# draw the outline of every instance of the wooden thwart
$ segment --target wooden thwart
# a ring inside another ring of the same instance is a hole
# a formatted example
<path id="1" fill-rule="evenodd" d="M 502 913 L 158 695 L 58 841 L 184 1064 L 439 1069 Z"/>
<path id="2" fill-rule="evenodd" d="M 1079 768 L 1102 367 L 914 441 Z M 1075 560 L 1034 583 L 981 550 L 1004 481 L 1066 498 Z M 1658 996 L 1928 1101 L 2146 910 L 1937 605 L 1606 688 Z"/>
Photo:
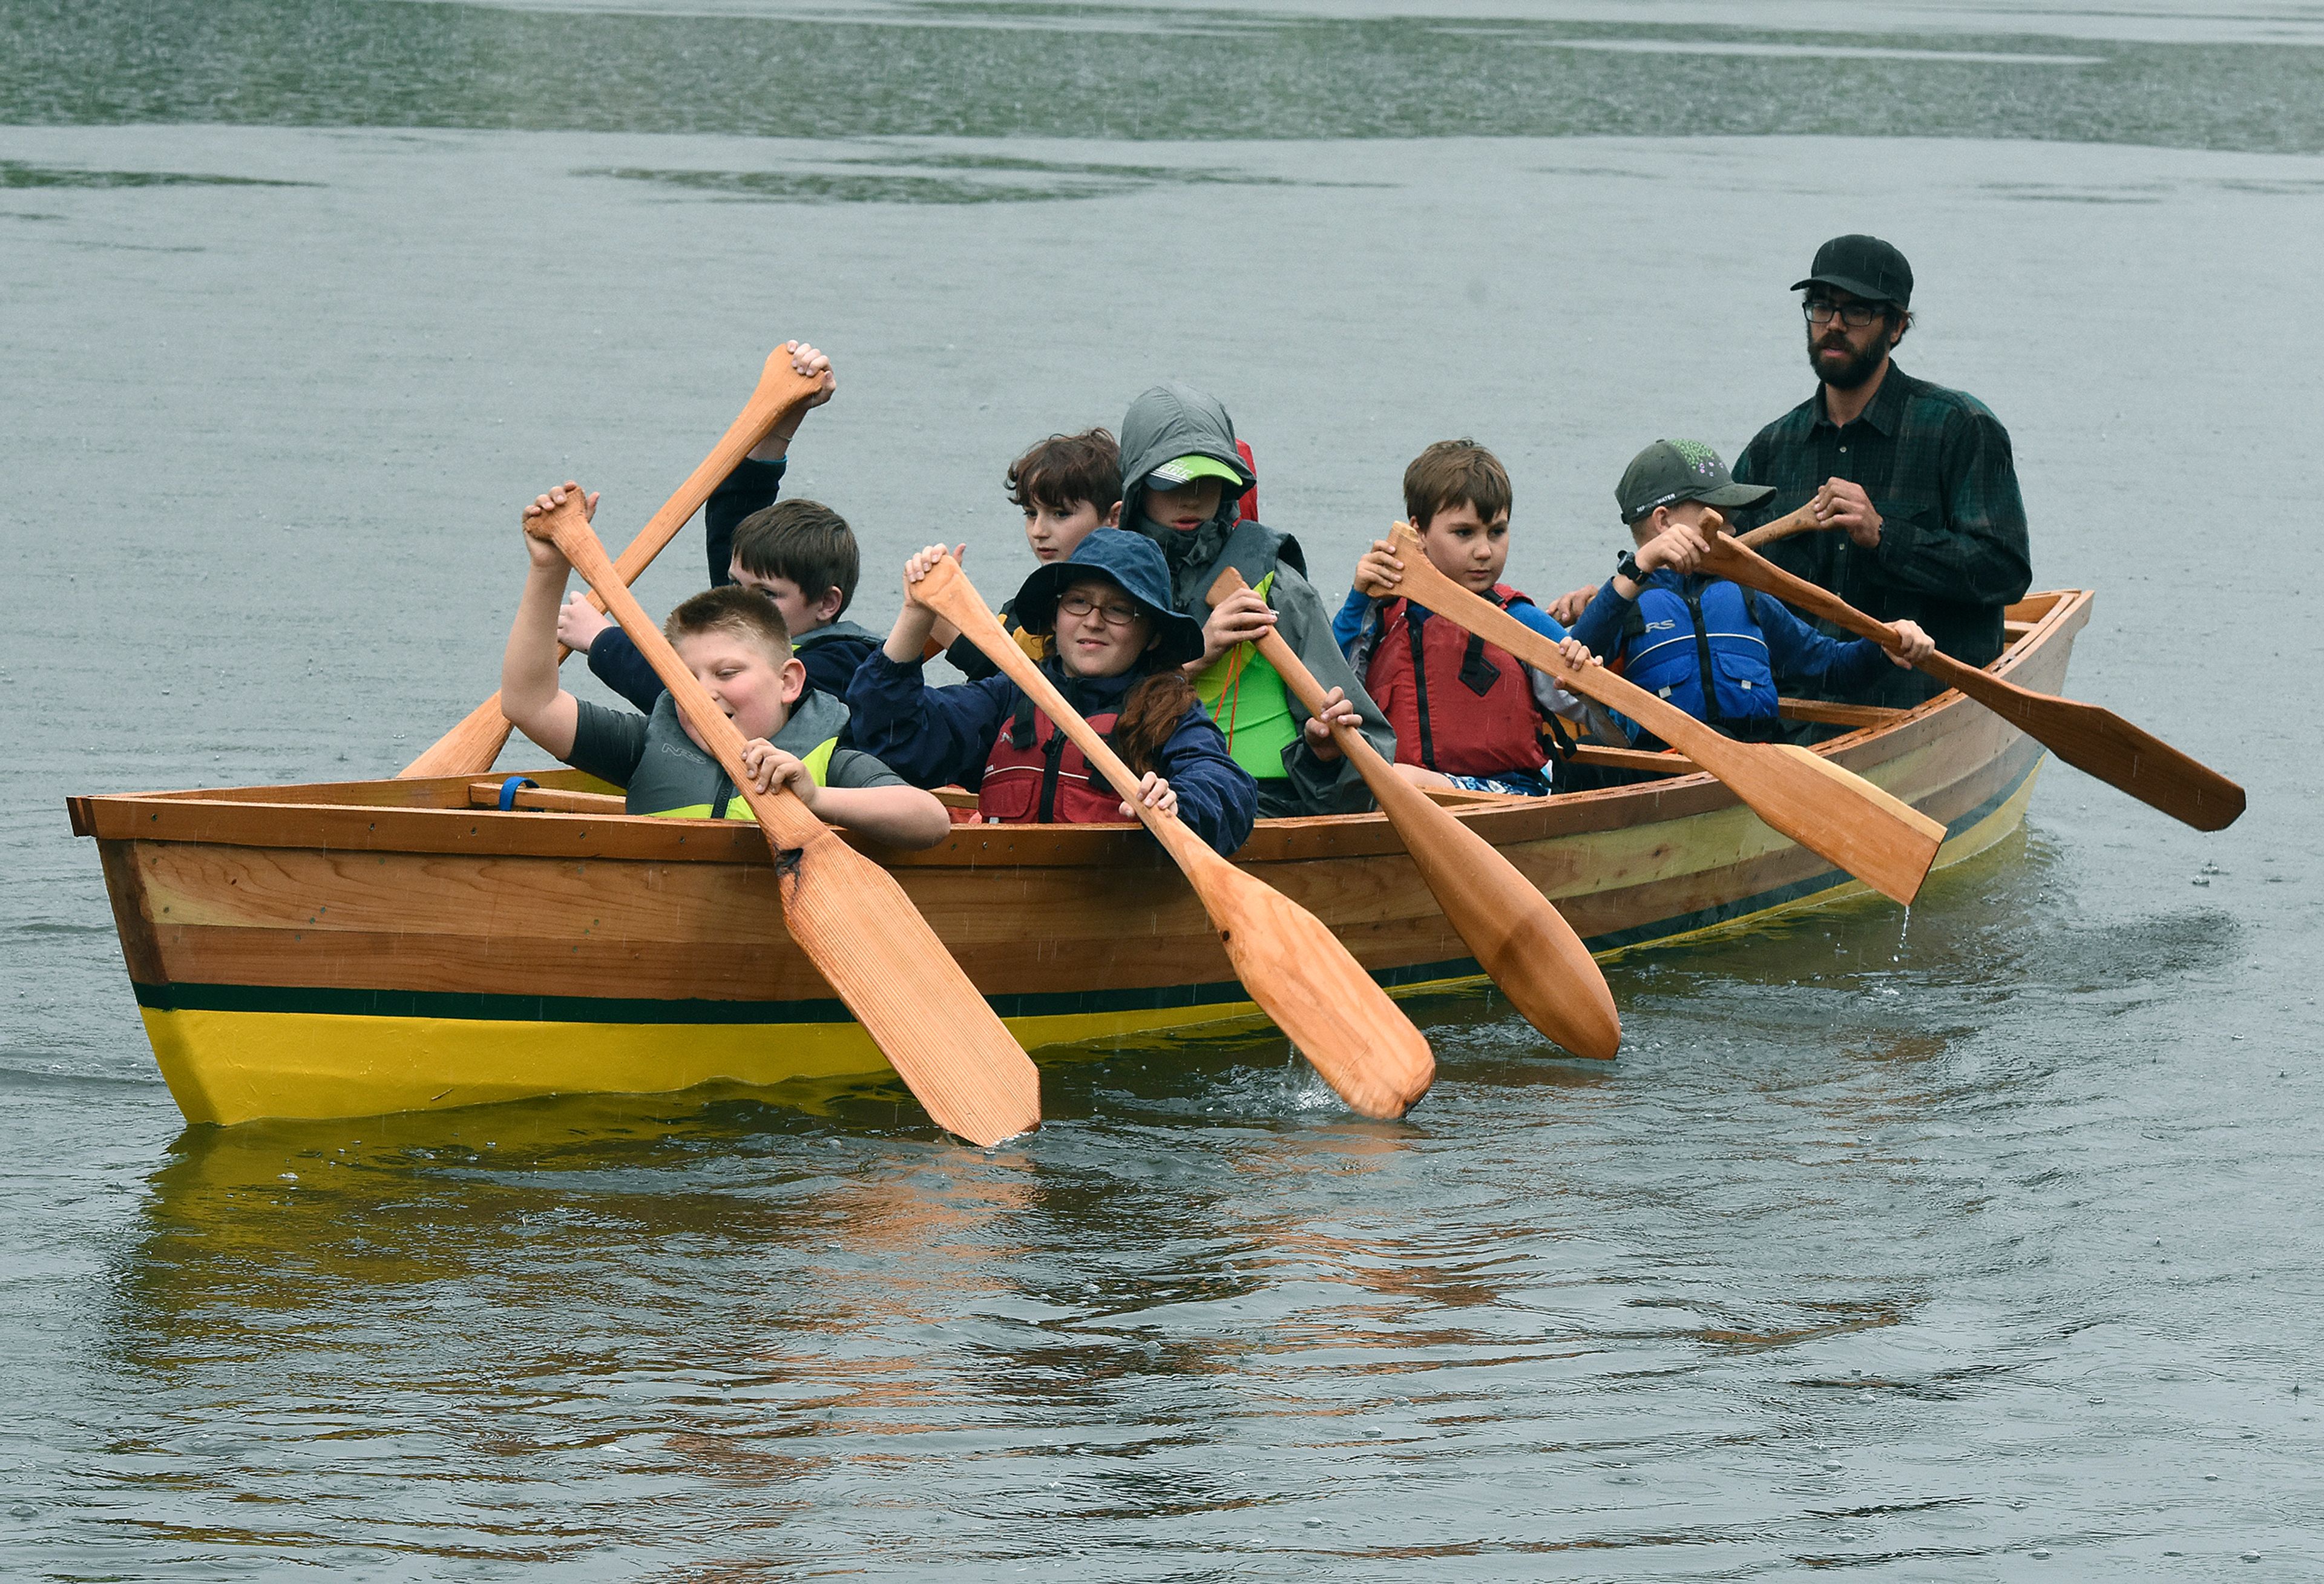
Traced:
<path id="1" fill-rule="evenodd" d="M 2059 758 L 2197 829 L 2214 832 L 2229 824 L 2245 810 L 2246 796 L 2239 785 L 2103 707 L 2036 692 L 1937 651 L 1915 663 L 1918 668 L 1977 701 L 2051 749 Z M 1894 628 L 1859 611 L 1832 593 L 1768 563 L 1746 543 L 1720 532 L 1720 520 L 1713 512 L 1705 519 L 1710 552 L 1702 566 L 1719 576 L 1769 594 L 1804 612 L 1897 651 L 1902 642 Z"/>
<path id="2" fill-rule="evenodd" d="M 1602 973 L 1569 923 L 1497 850 L 1406 779 L 1353 727 L 1339 726 L 1333 734 L 1342 753 L 1352 760 L 1443 910 L 1486 972 L 1537 1030 L 1577 1055 L 1611 1060 L 1621 1040 L 1618 1016 Z M 1312 714 L 1322 710 L 1326 692 L 1279 634 L 1268 628 L 1255 643 L 1258 651 Z M 1238 572 L 1229 567 L 1208 592 L 1213 605 L 1249 586 Z"/>
<path id="3" fill-rule="evenodd" d="M 1392 542 L 1405 566 L 1401 591 L 1434 612 L 1499 646 L 1573 690 L 1628 716 L 1721 780 L 1769 825 L 1900 903 L 1909 904 L 1928 872 L 1944 836 L 1944 826 L 1867 781 L 1809 752 L 1787 752 L 1783 746 L 1737 742 L 1655 695 L 1597 667 L 1577 668 L 1566 663 L 1554 643 L 1434 568 L 1408 524 L 1395 524 Z"/>
<path id="4" fill-rule="evenodd" d="M 749 804 L 772 852 L 788 931 L 940 1127 L 985 1147 L 1038 1126 L 1038 1075 L 1033 1064 L 886 870 L 853 850 L 787 789 L 769 796 L 752 789 L 742 766 L 742 734 L 714 703 L 628 590 L 627 579 L 590 531 L 577 490 L 546 514 L 527 520 L 526 532 L 553 541 L 595 589 L 669 688 L 678 709 Z"/>
<path id="5" fill-rule="evenodd" d="M 954 560 L 946 556 L 916 588 L 917 597 L 967 636 L 1070 737 L 1095 769 L 1118 790 L 1189 879 L 1243 986 L 1342 1098 L 1359 1113 L 1378 1118 L 1398 1118 L 1425 1093 L 1433 1081 L 1435 1064 L 1425 1039 L 1342 945 L 1312 914 L 1225 861 L 1176 817 L 1146 807 L 1133 797 L 1139 778 L 1075 711 L 997 621 Z"/>
<path id="6" fill-rule="evenodd" d="M 634 582 L 742 459 L 787 417 L 808 405 L 821 382 L 798 374 L 790 363 L 795 343 L 786 343 L 770 355 L 751 399 L 713 450 L 612 564 L 624 587 Z M 398 773 L 404 778 L 481 774 L 492 769 L 511 732 L 496 693 Z M 590 601 L 601 612 L 609 611 L 604 595 L 593 588 Z M 558 664 L 572 652 L 559 646 Z"/>

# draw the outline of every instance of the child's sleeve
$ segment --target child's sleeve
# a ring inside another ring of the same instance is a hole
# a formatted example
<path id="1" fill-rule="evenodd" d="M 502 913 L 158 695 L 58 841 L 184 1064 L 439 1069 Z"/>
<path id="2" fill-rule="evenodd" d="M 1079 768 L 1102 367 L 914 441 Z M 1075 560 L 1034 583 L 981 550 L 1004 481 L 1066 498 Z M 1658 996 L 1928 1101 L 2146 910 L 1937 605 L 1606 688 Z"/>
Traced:
<path id="1" fill-rule="evenodd" d="M 1016 691 L 1004 676 L 955 686 L 930 687 L 924 681 L 921 663 L 899 664 L 877 649 L 854 673 L 846 695 L 855 748 L 875 756 L 908 783 L 927 788 L 951 784 L 975 785 Z"/>
<path id="2" fill-rule="evenodd" d="M 1222 856 L 1230 856 L 1249 839 L 1257 814 L 1257 782 L 1230 756 L 1222 733 L 1199 704 L 1189 710 L 1162 750 L 1157 768 L 1178 797 L 1178 818 Z"/>
<path id="3" fill-rule="evenodd" d="M 1825 692 L 1843 695 L 1868 691 L 1890 667 L 1886 649 L 1870 640 L 1839 640 L 1819 631 L 1800 619 L 1789 607 L 1771 595 L 1755 594 L 1749 605 L 1766 640 L 1778 683 L 1786 677 L 1812 679 Z"/>
<path id="4" fill-rule="evenodd" d="M 797 652 L 806 670 L 808 684 L 836 699 L 844 699 L 856 670 L 877 646 L 867 640 L 842 636 L 809 645 Z"/>
<path id="5" fill-rule="evenodd" d="M 848 789 L 862 789 L 909 784 L 880 759 L 869 753 L 848 749 L 835 749 L 829 760 L 825 781 L 826 787 Z"/>
<path id="6" fill-rule="evenodd" d="M 1580 640 L 1599 659 L 1610 665 L 1621 657 L 1623 626 L 1635 603 L 1617 594 L 1610 576 L 1580 614 L 1569 635 Z"/>
<path id="7" fill-rule="evenodd" d="M 1360 635 L 1364 620 L 1374 601 L 1359 589 L 1351 587 L 1341 609 L 1333 618 L 1332 630 L 1335 643 L 1344 656 Z"/>
<path id="8" fill-rule="evenodd" d="M 704 512 L 710 587 L 731 584 L 732 545 L 734 530 L 745 518 L 775 502 L 787 465 L 787 457 L 765 462 L 744 458 L 708 497 Z"/>
<path id="9" fill-rule="evenodd" d="M 592 643 L 586 656 L 588 668 L 600 680 L 640 711 L 650 713 L 665 689 L 663 682 L 625 631 L 615 626 L 603 631 Z"/>
<path id="10" fill-rule="evenodd" d="M 1531 630 L 1555 643 L 1569 636 L 1568 630 L 1545 611 L 1527 599 L 1515 602 L 1507 607 L 1508 614 Z"/>
<path id="11" fill-rule="evenodd" d="M 648 724 L 646 716 L 612 709 L 584 700 L 576 700 L 577 712 L 573 745 L 563 762 L 617 787 L 627 787 L 635 774 L 645 750 Z"/>

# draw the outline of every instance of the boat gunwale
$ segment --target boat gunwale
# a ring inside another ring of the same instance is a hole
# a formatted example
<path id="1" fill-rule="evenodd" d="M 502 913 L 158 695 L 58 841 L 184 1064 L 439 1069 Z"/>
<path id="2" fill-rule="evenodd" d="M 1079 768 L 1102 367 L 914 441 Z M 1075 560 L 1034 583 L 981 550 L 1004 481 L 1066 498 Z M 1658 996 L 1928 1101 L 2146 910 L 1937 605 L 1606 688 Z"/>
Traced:
<path id="1" fill-rule="evenodd" d="M 755 824 L 606 813 L 478 809 L 464 802 L 475 774 L 453 777 L 78 795 L 67 798 L 74 834 L 113 841 L 189 843 L 234 846 L 467 854 L 479 857 L 767 864 L 770 854 Z M 1696 770 L 1648 782 L 1543 797 L 1514 797 L 1448 806 L 1448 812 L 1498 846 L 1680 820 L 1736 804 L 1736 796 L 1709 772 Z M 843 838 L 889 868 L 1164 867 L 1164 855 L 1136 824 L 1023 825 L 959 824 L 934 848 L 907 852 L 841 831 Z M 1377 812 L 1263 819 L 1234 860 L 1243 865 L 1401 854 L 1404 845 L 1384 815 Z M 1836 734 L 1813 750 L 1860 774 L 1920 747 L 1983 708 L 1950 689 L 1885 722 Z M 2093 591 L 2069 589 L 2033 594 L 2009 608 L 2011 618 L 2032 623 L 1987 669 L 2003 677 L 2087 622 Z M 562 768 L 520 772 L 547 786 L 590 778 Z M 343 800 L 354 791 L 396 795 L 401 800 L 378 803 Z"/>

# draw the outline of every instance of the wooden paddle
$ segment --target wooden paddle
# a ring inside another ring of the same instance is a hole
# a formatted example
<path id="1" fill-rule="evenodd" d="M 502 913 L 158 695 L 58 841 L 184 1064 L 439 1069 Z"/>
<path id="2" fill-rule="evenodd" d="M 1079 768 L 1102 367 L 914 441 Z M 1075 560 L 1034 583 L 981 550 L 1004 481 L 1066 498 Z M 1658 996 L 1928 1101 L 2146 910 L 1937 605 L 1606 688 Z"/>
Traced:
<path id="1" fill-rule="evenodd" d="M 787 342 L 770 355 L 753 394 L 716 446 L 613 563 L 624 586 L 635 581 L 746 455 L 788 417 L 810 404 L 821 382 L 798 374 L 790 363 L 796 342 Z M 398 778 L 480 774 L 493 767 L 512 729 L 502 714 L 497 692 L 399 772 Z M 591 601 L 600 611 L 609 610 L 603 594 L 593 590 Z M 572 651 L 559 646 L 558 664 Z"/>
<path id="2" fill-rule="evenodd" d="M 786 925 L 791 935 L 942 1128 L 988 1147 L 1039 1123 L 1038 1074 L 1033 1064 L 888 871 L 852 848 L 788 790 L 764 795 L 751 787 L 742 762 L 744 737 L 713 701 L 630 593 L 623 573 L 591 532 L 577 490 L 546 514 L 525 520 L 526 533 L 553 541 L 594 588 L 668 687 L 677 706 L 750 806 L 773 854 Z"/>
<path id="3" fill-rule="evenodd" d="M 1940 652 L 1915 662 L 1917 668 L 1990 709 L 2078 768 L 2199 830 L 2217 831 L 2235 822 L 2246 805 L 2241 787 L 2105 708 L 2029 689 Z M 1702 524 L 1711 548 L 1702 566 L 1732 581 L 1756 588 L 1898 653 L 1902 642 L 1894 628 L 1856 609 L 1832 593 L 1774 566 L 1741 542 L 1720 532 L 1722 520 L 1712 511 Z"/>
<path id="4" fill-rule="evenodd" d="M 1621 1040 L 1618 1016 L 1602 972 L 1563 916 L 1492 845 L 1400 775 L 1353 726 L 1335 725 L 1333 738 L 1360 771 L 1443 910 L 1488 973 L 1536 1029 L 1577 1055 L 1611 1060 Z M 1255 646 L 1311 714 L 1322 712 L 1326 692 L 1280 635 L 1269 628 Z M 1213 605 L 1249 586 L 1238 572 L 1229 567 L 1208 592 Z"/>
<path id="5" fill-rule="evenodd" d="M 1391 539 L 1405 566 L 1400 593 L 1552 676 L 1566 687 L 1630 718 L 1725 783 L 1769 825 L 1900 903 L 1910 904 L 1931 866 L 1945 834 L 1943 825 L 1822 757 L 1792 744 L 1748 744 L 1729 739 L 1664 700 L 1599 668 L 1568 666 L 1553 642 L 1435 569 L 1407 524 L 1397 522 Z"/>
<path id="6" fill-rule="evenodd" d="M 1830 527 L 1814 517 L 1812 499 L 1793 511 L 1748 532 L 1735 537 L 1737 542 L 1754 548 L 1802 532 L 1825 530 Z"/>
<path id="7" fill-rule="evenodd" d="M 1377 1118 L 1398 1118 L 1425 1093 L 1434 1080 L 1434 1064 L 1425 1038 L 1314 916 L 1225 861 L 1175 816 L 1147 807 L 1133 796 L 1139 779 L 1005 631 L 954 560 L 947 555 L 913 590 L 917 598 L 953 623 L 1067 733 L 1178 864 L 1207 911 L 1241 984 L 1337 1092 L 1357 1112 Z"/>

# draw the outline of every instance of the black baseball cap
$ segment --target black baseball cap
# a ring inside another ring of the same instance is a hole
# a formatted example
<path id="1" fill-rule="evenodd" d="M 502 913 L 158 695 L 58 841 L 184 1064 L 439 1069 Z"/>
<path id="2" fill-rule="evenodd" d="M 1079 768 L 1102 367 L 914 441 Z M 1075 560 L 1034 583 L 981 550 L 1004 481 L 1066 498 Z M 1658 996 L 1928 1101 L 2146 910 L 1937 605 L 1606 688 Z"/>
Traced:
<path id="1" fill-rule="evenodd" d="M 1913 272 L 1901 252 L 1886 241 L 1868 235 L 1855 234 L 1831 238 L 1817 250 L 1809 277 L 1794 283 L 1794 291 L 1820 284 L 1843 290 L 1861 299 L 1908 308 L 1914 282 Z"/>
<path id="2" fill-rule="evenodd" d="M 1773 486 L 1737 484 L 1716 451 L 1702 442 L 1688 440 L 1658 440 L 1633 457 L 1618 486 L 1617 496 L 1623 523 L 1632 524 L 1661 507 L 1692 499 L 1720 508 L 1749 507 L 1764 502 L 1775 493 Z"/>

